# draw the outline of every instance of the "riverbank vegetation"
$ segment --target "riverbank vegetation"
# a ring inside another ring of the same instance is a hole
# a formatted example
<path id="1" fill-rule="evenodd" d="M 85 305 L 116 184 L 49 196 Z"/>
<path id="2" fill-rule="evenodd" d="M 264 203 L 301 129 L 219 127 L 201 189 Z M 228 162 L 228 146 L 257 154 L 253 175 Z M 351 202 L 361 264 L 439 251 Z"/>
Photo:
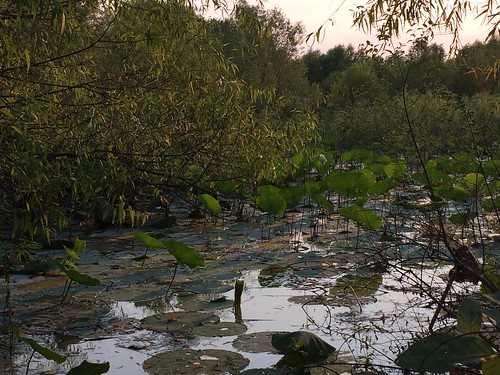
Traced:
<path id="1" fill-rule="evenodd" d="M 234 210 L 236 219 L 244 220 L 243 207 L 249 205 L 276 218 L 297 207 L 306 197 L 325 215 L 338 214 L 365 229 L 388 235 L 397 220 L 373 207 L 369 200 L 394 196 L 418 185 L 427 201 L 425 227 L 431 240 L 426 258 L 454 263 L 456 274 L 450 274 L 450 285 L 459 279 L 482 283 L 485 292 L 498 290 L 498 249 L 489 246 L 494 239 L 484 233 L 498 233 L 500 198 L 500 82 L 497 69 L 500 47 L 498 35 L 459 49 L 451 56 L 440 46 L 419 38 L 407 51 L 394 50 L 381 54 L 367 48 L 339 44 L 325 53 L 299 49 L 306 32 L 300 24 L 293 24 L 278 10 L 265 10 L 241 2 L 227 19 L 207 19 L 184 1 L 133 0 L 124 2 L 76 1 L 14 1 L 1 2 L 0 61 L 0 216 L 2 272 L 7 275 L 11 267 L 29 260 L 34 243 L 51 245 L 71 231 L 109 226 L 140 226 L 152 220 L 151 213 L 159 204 L 165 208 L 164 226 L 176 225 L 168 206 L 179 198 L 192 203 L 193 213 L 218 216 L 222 209 Z M 469 301 L 452 316 L 459 316 L 460 334 L 467 337 L 482 328 L 469 322 L 482 310 Z M 491 356 L 484 371 L 498 370 L 498 340 L 490 339 L 475 359 Z M 399 365 L 417 369 L 411 358 L 400 357 Z M 488 318 L 498 334 L 497 311 Z M 481 249 L 481 257 L 468 250 L 473 246 Z M 445 309 L 445 299 L 436 303 L 437 310 Z"/>

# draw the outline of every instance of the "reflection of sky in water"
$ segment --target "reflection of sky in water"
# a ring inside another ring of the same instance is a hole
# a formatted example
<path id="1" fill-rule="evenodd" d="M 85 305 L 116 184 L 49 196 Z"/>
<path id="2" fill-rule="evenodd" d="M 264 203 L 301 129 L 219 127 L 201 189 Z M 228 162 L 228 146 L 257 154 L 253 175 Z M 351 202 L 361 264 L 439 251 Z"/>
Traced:
<path id="1" fill-rule="evenodd" d="M 318 279 L 307 288 L 300 290 L 287 287 L 262 287 L 258 282 L 259 270 L 246 271 L 242 274 L 245 284 L 241 307 L 243 322 L 248 328 L 246 333 L 307 330 L 316 334 L 339 350 L 341 357 L 360 362 L 369 357 L 374 363 L 391 365 L 401 345 L 415 333 L 424 331 L 433 312 L 423 307 L 428 302 L 420 294 L 420 290 L 414 287 L 417 278 L 424 280 L 429 286 L 436 287 L 445 285 L 440 275 L 448 272 L 450 268 L 409 269 L 402 266 L 391 268 L 390 274 L 384 274 L 380 287 L 368 296 L 356 298 L 348 290 L 342 295 L 329 294 L 330 287 L 334 284 L 334 279 Z M 38 372 L 51 371 L 55 374 L 65 374 L 69 368 L 78 364 L 84 359 L 93 362 L 110 362 L 109 375 L 128 374 L 143 374 L 142 362 L 150 356 L 172 347 L 168 335 L 144 330 L 138 330 L 132 333 L 115 334 L 109 338 L 72 344 L 69 349 L 69 359 L 62 369 L 35 356 L 30 367 Z M 135 319 L 139 320 L 147 316 L 173 310 L 162 297 L 144 302 L 129 302 L 119 301 L 112 304 L 108 316 L 110 320 Z M 199 338 L 190 343 L 193 348 L 220 349 L 234 350 L 233 337 Z M 267 368 L 279 360 L 281 356 L 274 354 L 241 352 L 251 361 L 248 368 Z M 311 295 L 324 295 L 329 298 L 326 304 L 302 304 L 289 301 L 293 297 L 305 297 Z M 235 317 L 232 308 L 217 311 L 223 321 L 234 321 Z M 222 294 L 231 300 L 234 296 L 234 290 Z M 29 355 L 18 357 L 18 363 L 25 363 Z M 131 344 L 138 350 L 130 349 Z M 171 302 L 175 306 L 178 300 Z M 22 368 L 19 374 L 24 373 Z"/>

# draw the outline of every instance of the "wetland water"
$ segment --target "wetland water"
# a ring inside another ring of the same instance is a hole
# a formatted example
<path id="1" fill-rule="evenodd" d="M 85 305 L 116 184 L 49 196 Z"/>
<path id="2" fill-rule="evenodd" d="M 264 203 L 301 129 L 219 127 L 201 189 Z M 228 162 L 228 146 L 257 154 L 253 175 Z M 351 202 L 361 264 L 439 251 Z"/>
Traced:
<path id="1" fill-rule="evenodd" d="M 180 265 L 172 284 L 175 266 L 174 258 L 164 251 L 149 249 L 145 258 L 145 248 L 135 240 L 130 229 L 110 230 L 81 236 L 86 242 L 86 249 L 78 263 L 79 271 L 101 280 L 102 286 L 86 287 L 72 284 L 67 301 L 61 304 L 66 279 L 55 270 L 46 270 L 39 275 L 12 274 L 10 278 L 10 301 L 13 323 L 23 334 L 68 358 L 62 366 L 47 360 L 17 342 L 2 344 L 2 373 L 25 374 L 29 362 L 29 374 L 65 374 L 84 360 L 91 362 L 110 362 L 108 374 L 191 373 L 209 374 L 232 373 L 281 373 L 271 370 L 282 356 L 271 345 L 272 332 L 309 331 L 338 349 L 326 367 L 313 370 L 318 374 L 350 372 L 353 365 L 369 364 L 393 366 L 393 359 L 413 336 L 424 331 L 433 312 L 419 287 L 422 283 L 437 290 L 442 287 L 449 268 L 426 267 L 408 259 L 419 247 L 404 240 L 380 241 L 380 233 L 363 233 L 337 216 L 319 216 L 313 211 L 303 211 L 272 222 L 264 214 L 261 221 L 235 222 L 185 221 L 170 229 L 139 228 L 159 239 L 173 238 L 197 249 L 205 260 L 205 266 L 191 270 Z M 245 281 L 240 312 L 233 308 L 234 283 L 238 278 Z M 39 257 L 64 255 L 60 250 L 38 250 Z M 398 229 L 408 237 L 413 236 L 414 227 L 409 226 Z M 214 350 L 225 350 L 239 356 L 228 358 L 226 353 Z M 14 364 L 8 361 L 11 348 Z M 387 373 L 399 371 L 381 368 Z M 2 297 L 2 311 L 7 310 Z M 2 291 L 7 287 L 3 280 Z M 220 366 L 221 361 L 230 367 Z"/>

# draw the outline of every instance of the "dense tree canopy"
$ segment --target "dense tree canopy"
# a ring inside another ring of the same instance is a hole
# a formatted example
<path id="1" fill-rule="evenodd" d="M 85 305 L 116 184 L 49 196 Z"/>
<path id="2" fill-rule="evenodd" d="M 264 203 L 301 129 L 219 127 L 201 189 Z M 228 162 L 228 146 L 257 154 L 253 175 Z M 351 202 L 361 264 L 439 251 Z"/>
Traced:
<path id="1" fill-rule="evenodd" d="M 170 188 L 185 189 L 204 186 L 219 179 L 231 179 L 256 182 L 263 178 L 271 180 L 280 175 L 282 162 L 304 145 L 303 139 L 310 139 L 314 124 L 308 108 L 297 108 L 298 102 L 288 100 L 290 91 L 307 90 L 309 83 L 300 75 L 295 85 L 286 72 L 285 67 L 294 70 L 301 62 L 293 60 L 299 29 L 287 24 L 279 13 L 255 15 L 254 30 L 246 30 L 234 44 L 244 45 L 243 37 L 259 38 L 259 58 L 250 52 L 243 57 L 271 65 L 278 56 L 284 70 L 250 71 L 251 62 L 231 61 L 220 35 L 184 1 L 137 0 L 120 2 L 81 1 L 64 3 L 53 1 L 3 1 L 0 10 L 3 20 L 0 77 L 0 108 L 3 125 L 0 130 L 0 182 L 4 189 L 1 196 L 0 214 L 5 224 L 14 223 L 14 235 L 28 233 L 49 235 L 53 228 L 63 228 L 75 210 L 85 210 L 91 213 L 108 204 L 120 208 L 119 218 L 128 208 L 131 214 L 138 195 Z M 291 40 L 273 29 L 287 33 L 290 26 Z M 258 27 L 267 21 L 265 33 Z"/>

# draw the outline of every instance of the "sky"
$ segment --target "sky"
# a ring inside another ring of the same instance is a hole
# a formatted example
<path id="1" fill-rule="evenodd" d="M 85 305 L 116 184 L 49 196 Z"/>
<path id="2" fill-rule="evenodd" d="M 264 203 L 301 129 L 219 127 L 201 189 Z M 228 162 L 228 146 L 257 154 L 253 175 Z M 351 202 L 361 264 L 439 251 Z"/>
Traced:
<path id="1" fill-rule="evenodd" d="M 283 14 L 292 22 L 300 22 L 306 27 L 306 34 L 316 31 L 320 26 L 324 25 L 320 43 L 316 42 L 312 45 L 312 37 L 308 44 L 304 44 L 305 51 L 310 48 L 324 52 L 338 45 L 352 45 L 356 48 L 368 40 L 373 44 L 377 44 L 377 37 L 368 35 L 352 26 L 352 15 L 351 10 L 357 5 L 367 3 L 363 1 L 343 0 L 263 0 L 267 10 L 276 7 L 281 9 Z M 486 26 L 482 25 L 480 20 L 475 20 L 472 15 L 466 19 L 460 35 L 462 45 L 471 44 L 477 40 L 484 41 L 488 30 Z M 451 35 L 437 35 L 432 42 L 443 45 L 447 52 L 452 39 Z M 407 43 L 410 37 L 402 37 L 397 43 Z M 247 0 L 249 4 L 256 5 L 258 0 Z"/>

